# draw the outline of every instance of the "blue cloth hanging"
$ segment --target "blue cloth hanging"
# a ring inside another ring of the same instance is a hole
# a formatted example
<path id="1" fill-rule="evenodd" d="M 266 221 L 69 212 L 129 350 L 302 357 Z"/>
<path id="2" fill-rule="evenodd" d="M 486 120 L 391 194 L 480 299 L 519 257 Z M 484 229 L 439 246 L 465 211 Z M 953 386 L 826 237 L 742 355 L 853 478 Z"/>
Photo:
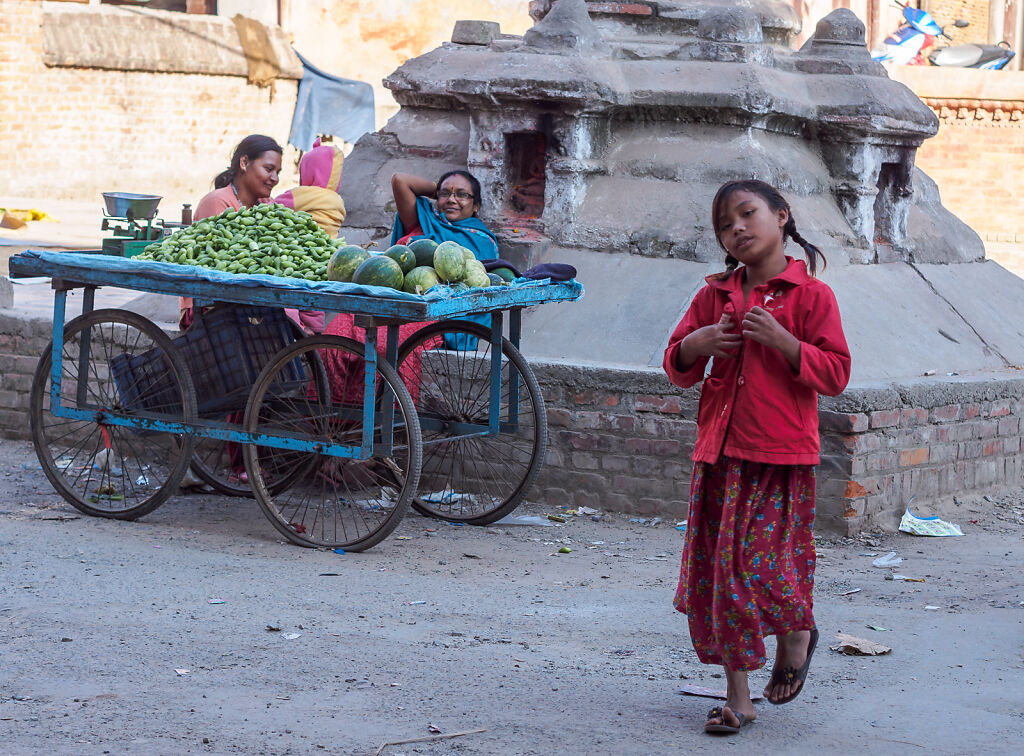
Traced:
<path id="1" fill-rule="evenodd" d="M 299 81 L 297 99 L 288 142 L 302 151 L 309 151 L 320 134 L 328 134 L 351 143 L 359 139 L 362 135 L 375 129 L 373 87 L 367 83 L 338 77 L 325 73 L 314 66 L 296 51 L 296 54 L 303 66 L 303 78 Z"/>

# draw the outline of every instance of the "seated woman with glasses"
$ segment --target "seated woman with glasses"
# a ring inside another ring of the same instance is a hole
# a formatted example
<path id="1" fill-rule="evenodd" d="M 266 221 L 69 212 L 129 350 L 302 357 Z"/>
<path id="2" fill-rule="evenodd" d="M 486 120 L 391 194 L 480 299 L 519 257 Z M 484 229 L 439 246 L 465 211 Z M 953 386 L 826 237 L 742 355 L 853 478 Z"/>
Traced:
<path id="1" fill-rule="evenodd" d="M 397 173 L 392 176 L 392 189 L 397 208 L 390 244 L 406 244 L 418 238 L 428 238 L 438 243 L 453 241 L 471 250 L 479 260 L 498 259 L 498 246 L 496 236 L 476 217 L 481 205 L 481 193 L 479 181 L 466 171 L 456 170 L 446 173 L 436 182 L 414 175 Z M 332 319 L 326 333 L 364 341 L 364 331 L 355 327 L 353 316 L 342 314 Z M 477 345 L 476 337 L 462 334 L 446 334 L 445 345 L 448 349 L 475 351 Z M 400 326 L 399 337 L 403 341 L 427 323 L 411 323 Z M 490 327 L 490 316 L 470 315 L 462 318 Z M 436 197 L 436 205 L 430 201 Z"/>
<path id="2" fill-rule="evenodd" d="M 498 247 L 496 238 L 477 217 L 482 201 L 479 181 L 468 172 L 456 169 L 445 174 L 435 183 L 423 178 L 407 174 L 393 174 L 392 189 L 397 207 L 397 213 L 390 244 L 407 243 L 417 238 L 430 238 L 436 242 L 453 241 L 472 250 L 479 260 L 497 259 Z M 429 201 L 436 197 L 436 205 Z"/>

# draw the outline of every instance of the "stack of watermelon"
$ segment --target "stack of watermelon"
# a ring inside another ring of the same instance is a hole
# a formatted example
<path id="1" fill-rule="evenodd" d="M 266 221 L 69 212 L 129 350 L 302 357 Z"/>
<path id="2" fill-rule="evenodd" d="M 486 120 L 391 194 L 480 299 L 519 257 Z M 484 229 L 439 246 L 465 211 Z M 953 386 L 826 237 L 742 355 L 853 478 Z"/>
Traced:
<path id="1" fill-rule="evenodd" d="M 334 253 L 327 267 L 328 280 L 387 287 L 419 295 L 443 282 L 455 288 L 483 288 L 510 284 L 515 275 L 509 268 L 499 268 L 489 274 L 472 251 L 452 241 L 439 244 L 429 239 L 419 239 L 408 245 L 394 245 L 381 254 L 371 254 L 361 247 L 352 245 L 342 247 Z"/>

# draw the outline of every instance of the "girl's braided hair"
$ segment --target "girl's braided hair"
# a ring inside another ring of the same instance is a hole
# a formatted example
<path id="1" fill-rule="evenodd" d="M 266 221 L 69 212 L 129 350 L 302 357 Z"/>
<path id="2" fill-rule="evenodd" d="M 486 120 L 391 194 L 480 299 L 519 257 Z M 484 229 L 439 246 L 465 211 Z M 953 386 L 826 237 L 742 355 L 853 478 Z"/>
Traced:
<path id="1" fill-rule="evenodd" d="M 766 182 L 751 179 L 728 182 L 719 188 L 712 203 L 712 221 L 715 234 L 720 246 L 725 250 L 720 238 L 720 210 L 735 192 L 743 191 L 759 195 L 773 212 L 785 209 L 789 216 L 782 230 L 784 238 L 788 237 L 802 247 L 806 255 L 810 274 L 815 275 L 817 271 L 817 260 L 821 259 L 824 269 L 827 265 L 827 260 L 820 249 L 803 238 L 797 230 L 795 221 L 789 204 L 775 188 Z M 739 261 L 726 253 L 726 263 L 727 273 L 731 272 L 739 265 Z"/>

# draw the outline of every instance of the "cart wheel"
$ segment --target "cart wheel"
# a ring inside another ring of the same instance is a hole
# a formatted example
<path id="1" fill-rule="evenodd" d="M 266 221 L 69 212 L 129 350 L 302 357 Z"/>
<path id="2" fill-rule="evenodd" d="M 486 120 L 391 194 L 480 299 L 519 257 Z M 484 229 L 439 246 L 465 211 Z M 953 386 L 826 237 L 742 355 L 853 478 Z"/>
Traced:
<path id="1" fill-rule="evenodd" d="M 194 452 L 190 468 L 200 480 L 222 495 L 253 498 L 254 494 L 245 471 L 241 444 L 225 442 L 219 439 L 196 437 L 194 441 Z M 281 478 L 269 484 L 274 492 L 287 488 L 296 477 L 303 472 L 302 468 L 279 466 L 283 473 Z M 219 419 L 241 427 L 244 413 L 240 411 Z M 317 358 L 316 365 L 310 367 L 319 380 L 327 381 L 322 366 Z M 306 338 L 300 327 L 292 323 L 295 341 Z M 268 447 L 261 447 L 261 455 L 272 455 L 281 451 Z M 264 470 L 270 469 L 266 464 Z M 310 354 L 315 359 L 317 355 Z"/>
<path id="2" fill-rule="evenodd" d="M 421 463 L 421 435 L 411 398 L 391 366 L 378 363 L 377 406 L 373 431 L 374 457 L 361 461 L 303 451 L 273 450 L 273 469 L 264 469 L 259 446 L 246 444 L 243 452 L 248 476 L 258 503 L 275 527 L 291 541 L 302 546 L 340 548 L 356 552 L 372 547 L 393 531 L 404 515 L 415 492 Z M 265 368 L 257 380 L 247 406 L 245 424 L 246 431 L 359 447 L 364 432 L 363 401 L 364 371 L 363 344 L 337 336 L 313 336 L 286 348 Z M 301 465 L 304 473 L 285 491 L 271 491 L 277 465 Z M 296 373 L 296 365 L 311 363 L 318 356 L 328 378 L 329 390 Z M 393 430 L 389 440 L 383 432 L 380 396 L 389 388 L 393 407 Z M 386 440 L 392 441 L 390 453 L 380 453 Z"/>
<path id="3" fill-rule="evenodd" d="M 482 525 L 501 519 L 520 504 L 543 464 L 547 443 L 546 415 L 540 388 L 534 374 L 518 350 L 505 338 L 502 347 L 499 421 L 506 426 L 499 434 L 448 440 L 472 431 L 471 426 L 487 431 L 490 403 L 491 347 L 489 329 L 469 321 L 436 322 L 416 332 L 399 347 L 398 372 L 413 396 L 421 424 L 424 458 L 419 490 L 412 504 L 418 511 L 447 520 Z M 446 335 L 477 336 L 477 350 L 471 351 L 446 350 Z M 512 412 L 514 395 L 517 412 Z"/>
<path id="4" fill-rule="evenodd" d="M 161 329 L 145 318 L 127 311 L 110 309 L 93 311 L 66 323 L 62 353 L 61 406 L 90 412 L 90 419 L 59 418 L 50 412 L 52 343 L 46 348 L 36 368 L 30 400 L 31 430 L 35 449 L 45 475 L 64 499 L 86 514 L 119 519 L 134 519 L 154 510 L 175 492 L 192 454 L 192 437 L 103 423 L 95 415 L 110 417 L 140 416 L 164 422 L 195 422 L 196 400 L 191 378 L 177 350 Z"/>

